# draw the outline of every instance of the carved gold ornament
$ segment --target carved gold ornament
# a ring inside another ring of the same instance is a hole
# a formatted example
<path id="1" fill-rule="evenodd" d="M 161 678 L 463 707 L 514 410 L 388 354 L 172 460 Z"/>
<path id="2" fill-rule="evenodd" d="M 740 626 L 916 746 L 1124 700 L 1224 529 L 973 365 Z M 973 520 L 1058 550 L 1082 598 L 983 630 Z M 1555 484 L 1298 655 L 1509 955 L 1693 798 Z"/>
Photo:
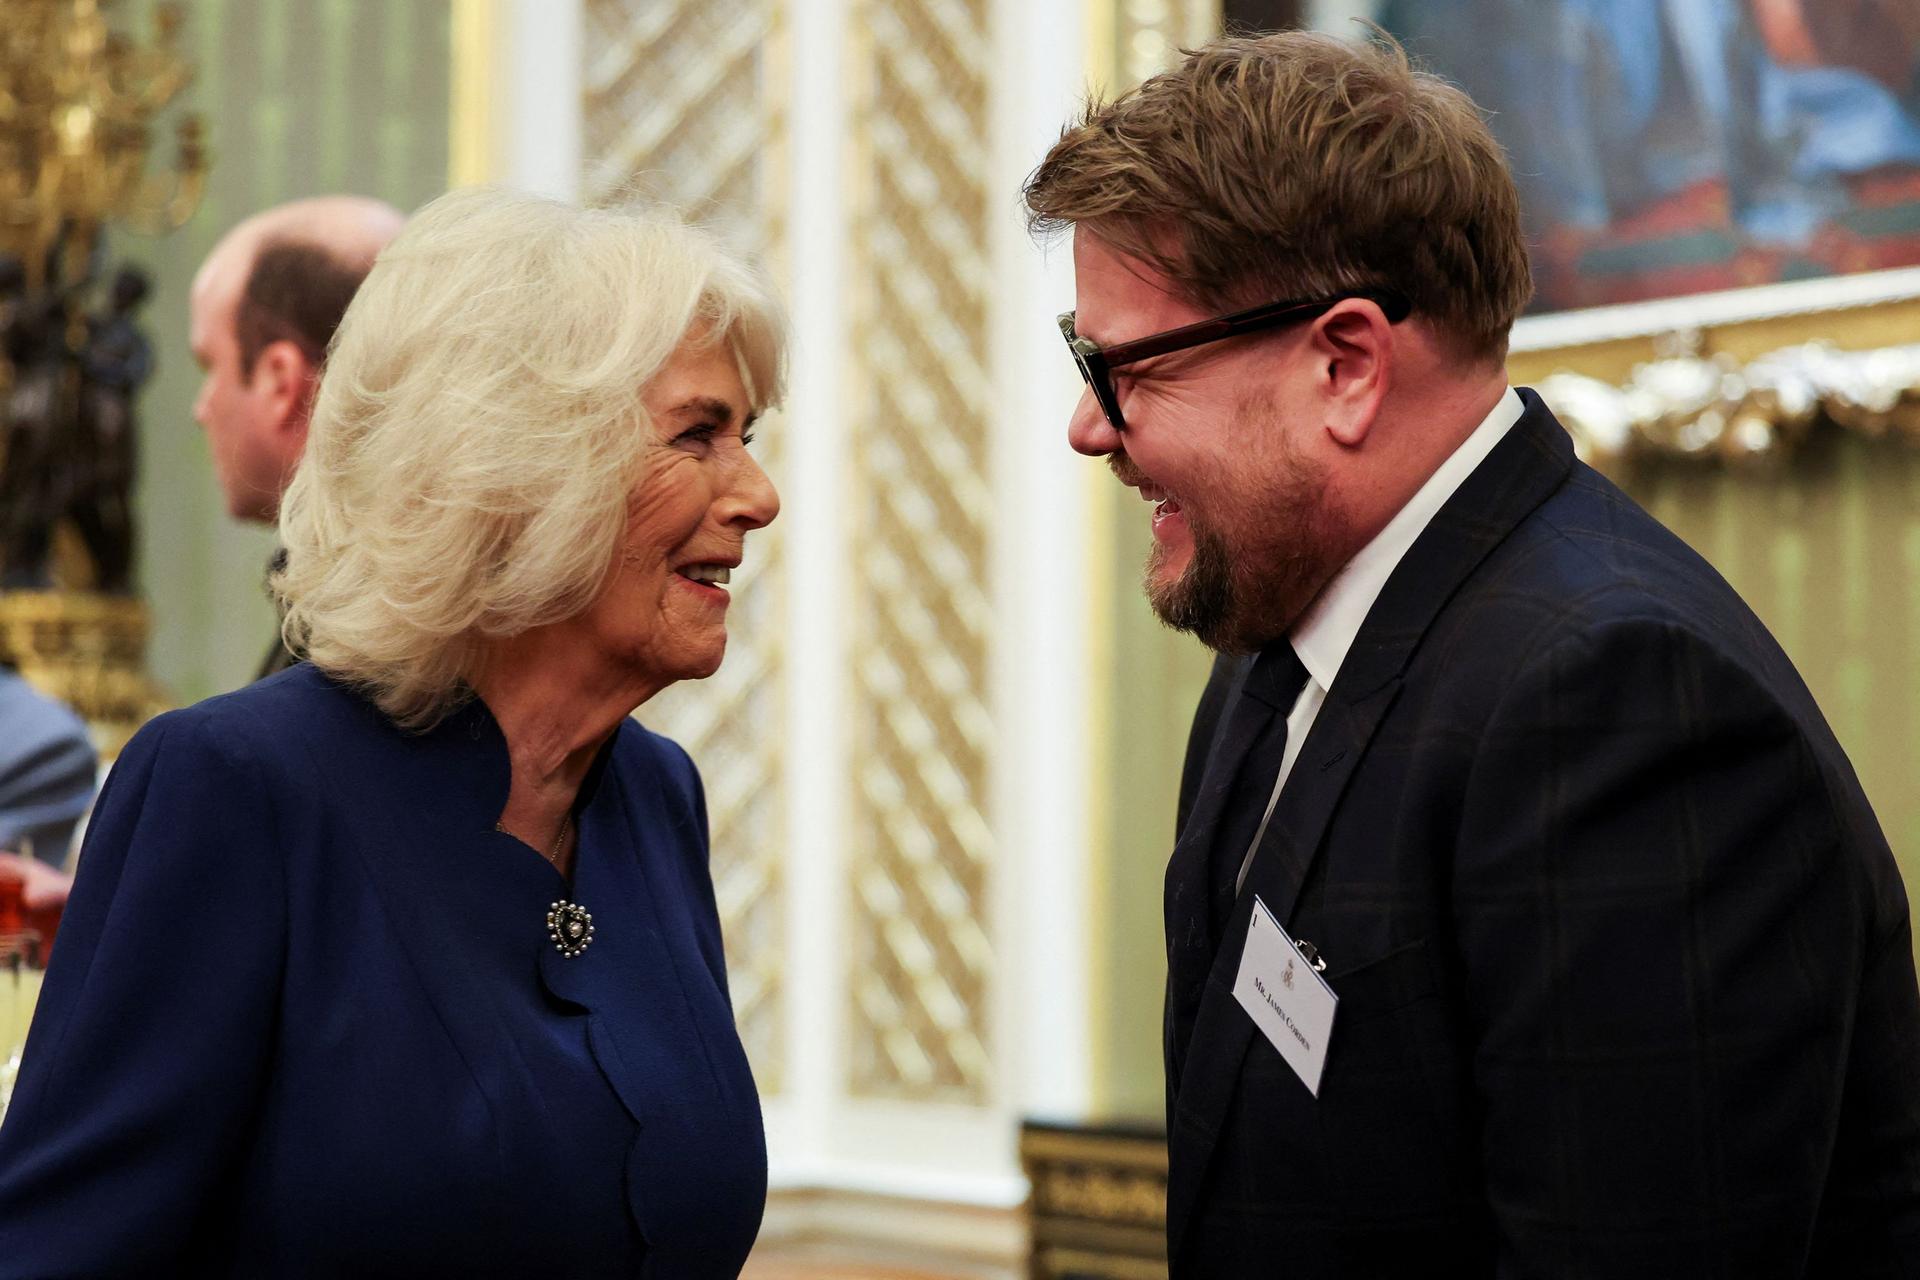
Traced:
<path id="1" fill-rule="evenodd" d="M 1843 351 L 1821 341 L 1792 346 L 1743 363 L 1725 354 L 1699 354 L 1697 335 L 1681 335 L 1672 354 L 1637 366 L 1624 386 L 1572 372 L 1555 372 L 1536 386 L 1573 437 L 1584 458 L 1598 464 L 1657 457 L 1688 458 L 1733 464 L 1780 460 L 1815 430 L 1826 424 L 1871 437 L 1896 436 L 1920 443 L 1920 344 L 1865 351 Z"/>

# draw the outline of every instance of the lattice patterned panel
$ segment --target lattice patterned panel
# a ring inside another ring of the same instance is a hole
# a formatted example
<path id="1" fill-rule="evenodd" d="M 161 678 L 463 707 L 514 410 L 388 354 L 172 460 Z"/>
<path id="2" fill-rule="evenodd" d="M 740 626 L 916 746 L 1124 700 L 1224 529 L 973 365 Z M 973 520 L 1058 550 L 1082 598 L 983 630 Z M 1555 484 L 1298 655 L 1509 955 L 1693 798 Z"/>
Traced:
<path id="1" fill-rule="evenodd" d="M 630 192 L 676 204 L 697 218 L 739 223 L 761 236 L 777 230 L 768 216 L 769 140 L 782 133 L 784 116 L 777 94 L 768 92 L 778 46 L 779 13 L 774 0 L 585 0 L 584 146 L 589 200 Z"/>
<path id="2" fill-rule="evenodd" d="M 586 0 L 584 136 L 590 201 L 634 194 L 675 204 L 695 217 L 719 225 L 769 259 L 777 279 L 781 225 L 775 176 L 784 133 L 778 88 L 780 26 L 773 0 Z M 781 743 L 783 739 L 781 541 L 779 523 L 748 537 L 745 564 L 733 573 L 728 656 L 716 677 L 670 689 L 639 710 L 641 721 L 680 742 L 696 760 L 705 782 L 712 837 L 712 864 L 736 1017 L 763 1094 L 780 1090 L 784 919 Z M 776 414 L 758 428 L 765 443 L 754 446 L 778 484 L 781 423 Z"/>
<path id="3" fill-rule="evenodd" d="M 985 926 L 992 840 L 985 812 L 991 726 L 987 708 L 989 527 L 986 281 L 989 201 L 1011 197 L 988 190 L 988 0 L 864 0 L 853 15 L 855 75 L 859 78 L 855 170 L 861 197 L 854 242 L 856 392 L 865 397 L 856 419 L 857 500 L 852 535 L 860 572 L 855 669 L 857 712 L 854 737 L 852 1089 L 859 1095 L 979 1102 L 988 1091 L 990 949 Z"/>

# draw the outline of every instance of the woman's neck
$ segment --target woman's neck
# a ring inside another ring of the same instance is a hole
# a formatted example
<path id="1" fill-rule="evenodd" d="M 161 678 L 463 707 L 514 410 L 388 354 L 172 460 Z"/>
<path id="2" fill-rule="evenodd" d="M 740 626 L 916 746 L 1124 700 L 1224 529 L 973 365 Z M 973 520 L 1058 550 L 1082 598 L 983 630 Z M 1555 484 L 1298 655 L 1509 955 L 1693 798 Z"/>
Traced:
<path id="1" fill-rule="evenodd" d="M 596 754 L 625 718 L 661 686 L 606 662 L 593 645 L 568 640 L 562 623 L 498 642 L 489 649 L 471 681 L 506 739 L 511 771 L 510 791 L 500 821 L 503 828 L 542 852 L 568 840 L 565 821 Z"/>

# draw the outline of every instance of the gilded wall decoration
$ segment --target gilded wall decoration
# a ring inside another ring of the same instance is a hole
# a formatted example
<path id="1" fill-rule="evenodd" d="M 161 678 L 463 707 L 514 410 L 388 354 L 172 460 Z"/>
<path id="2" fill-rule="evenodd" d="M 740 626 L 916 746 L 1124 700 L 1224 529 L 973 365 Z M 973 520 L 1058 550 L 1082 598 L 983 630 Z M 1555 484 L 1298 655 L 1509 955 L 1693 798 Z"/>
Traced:
<path id="1" fill-rule="evenodd" d="M 211 164 L 199 111 L 181 111 L 182 93 L 195 80 L 195 63 L 181 48 L 182 11 L 171 3 L 153 8 L 150 40 L 87 0 L 22 0 L 9 9 L 0 58 L 0 340 L 0 599 L 0 662 L 83 716 L 109 758 L 166 699 L 144 672 L 149 613 L 136 590 L 133 492 L 138 473 L 139 393 L 153 372 L 153 346 L 138 317 L 153 284 L 149 272 L 124 260 L 110 270 L 109 234 L 118 227 L 155 235 L 179 229 L 201 205 Z M 157 145 L 164 121 L 174 139 L 173 155 Z"/>
<path id="2" fill-rule="evenodd" d="M 853 966 L 851 1088 L 856 1095 L 979 1103 L 991 1088 L 989 1019 L 993 956 L 986 928 L 993 841 L 988 819 L 990 556 L 988 309 L 989 209 L 1006 195 L 988 188 L 990 35 L 987 0 L 864 0 L 850 17 L 857 202 L 852 240 L 855 496 L 849 527 L 859 576 L 854 620 L 851 843 Z"/>
<path id="3" fill-rule="evenodd" d="M 634 196 L 665 201 L 720 227 L 759 255 L 778 280 L 782 224 L 775 196 L 785 119 L 768 79 L 779 71 L 780 19 L 772 0 L 586 0 L 583 50 L 585 198 L 592 202 Z M 745 562 L 733 573 L 728 655 L 717 676 L 670 689 L 640 708 L 638 719 L 684 745 L 702 771 L 710 819 L 713 876 L 728 955 L 729 984 L 739 1027 L 763 1093 L 780 1091 L 785 924 L 782 742 L 784 738 L 782 541 L 779 523 L 748 538 Z M 767 421 L 754 448 L 778 484 L 781 422 Z"/>
<path id="4" fill-rule="evenodd" d="M 1192 48 L 1219 37 L 1222 24 L 1222 0 L 1113 0 L 1107 41 L 1097 29 L 1095 39 L 1097 58 L 1107 62 L 1115 89 L 1128 88 L 1176 63 L 1181 49 Z"/>
<path id="5" fill-rule="evenodd" d="M 1674 457 L 1726 463 L 1779 463 L 1820 426 L 1836 426 L 1873 438 L 1895 435 L 1920 444 L 1920 344 L 1863 351 L 1843 351 L 1826 342 L 1810 342 L 1772 352 L 1750 362 L 1701 351 L 1698 333 L 1676 335 L 1671 353 L 1635 367 L 1625 385 L 1563 369 L 1540 380 L 1537 387 L 1573 436 L 1584 458 L 1599 465 L 1649 458 Z"/>
<path id="6" fill-rule="evenodd" d="M 1067 1127 L 1028 1122 L 1021 1127 L 1020 1159 L 1032 1189 L 1028 1205 L 1032 1244 L 1030 1275 L 1036 1280 L 1166 1280 L 1167 1151 L 1164 1133 L 1155 1127 Z"/>

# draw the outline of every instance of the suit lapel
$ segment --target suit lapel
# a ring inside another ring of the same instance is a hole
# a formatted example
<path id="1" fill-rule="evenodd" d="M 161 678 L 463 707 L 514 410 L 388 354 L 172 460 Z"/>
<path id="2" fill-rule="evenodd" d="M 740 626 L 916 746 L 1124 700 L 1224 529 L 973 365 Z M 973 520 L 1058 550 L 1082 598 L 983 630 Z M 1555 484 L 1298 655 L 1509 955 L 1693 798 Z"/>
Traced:
<path id="1" fill-rule="evenodd" d="M 1180 1079 L 1191 1028 L 1211 960 L 1208 871 L 1209 855 L 1246 743 L 1210 742 L 1193 803 L 1167 865 L 1163 904 L 1168 967 L 1168 988 L 1163 1030 L 1167 1052 L 1167 1069 L 1170 1086 Z M 1241 661 L 1219 706 L 1221 726 L 1233 719 L 1232 709 L 1238 706 L 1253 660 Z"/>
<path id="2" fill-rule="evenodd" d="M 1240 690 L 1250 669 L 1250 660 L 1216 653 L 1211 671 L 1194 716 L 1184 759 L 1176 815 L 1176 844 L 1186 829 L 1207 766 L 1224 725 L 1223 710 Z"/>
<path id="3" fill-rule="evenodd" d="M 1176 1256 L 1235 1088 L 1242 1062 L 1254 1032 L 1254 1024 L 1232 997 L 1255 896 L 1281 921 L 1287 921 L 1322 835 L 1353 771 L 1401 687 L 1396 678 L 1355 705 L 1326 701 L 1312 726 L 1261 842 L 1199 994 L 1189 1044 L 1206 1048 L 1192 1054 L 1182 1074 L 1170 1126 L 1183 1155 L 1170 1165 L 1168 1218 L 1171 1256 Z"/>
<path id="4" fill-rule="evenodd" d="M 1346 787 L 1400 691 L 1402 672 L 1435 617 L 1495 546 L 1564 482 L 1574 463 L 1570 439 L 1534 393 L 1522 388 L 1525 413 L 1483 463 L 1463 482 L 1401 560 L 1365 620 L 1301 748 L 1199 992 L 1186 1045 L 1194 1046 L 1179 1077 L 1169 1120 L 1171 1149 L 1168 1215 L 1170 1256 L 1177 1261 L 1255 1026 L 1232 996 L 1255 895 L 1291 931 L 1291 917 Z M 1174 864 L 1191 851 L 1184 836 L 1176 847 Z M 1216 808 L 1207 825 L 1208 838 L 1221 819 Z M 1203 879 L 1207 845 L 1197 844 Z M 1170 981 L 1174 947 L 1169 910 Z M 1206 801 L 1205 791 L 1194 807 L 1197 820 Z M 1169 1012 L 1169 1034 L 1180 1031 Z M 1221 763 L 1214 760 L 1207 786 Z"/>

